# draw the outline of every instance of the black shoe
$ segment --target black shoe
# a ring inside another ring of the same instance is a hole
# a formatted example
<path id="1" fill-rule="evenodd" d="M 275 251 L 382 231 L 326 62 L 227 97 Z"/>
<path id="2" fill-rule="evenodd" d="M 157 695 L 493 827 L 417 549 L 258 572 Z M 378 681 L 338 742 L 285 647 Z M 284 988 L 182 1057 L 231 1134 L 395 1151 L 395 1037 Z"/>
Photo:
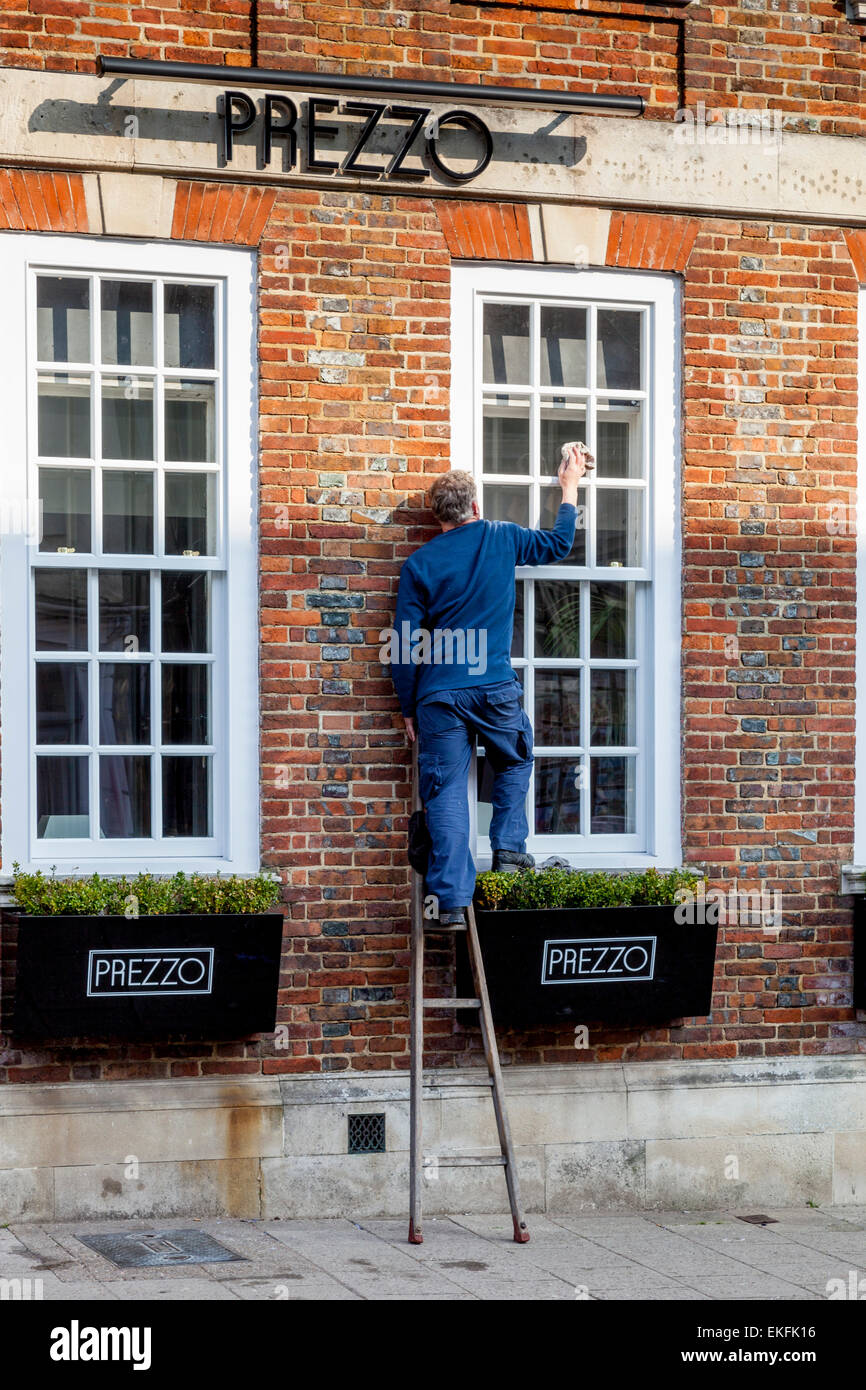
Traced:
<path id="1" fill-rule="evenodd" d="M 441 926 L 466 926 L 466 921 L 465 908 L 457 908 L 440 911 L 438 920 Z"/>
<path id="2" fill-rule="evenodd" d="M 501 850 L 503 851 L 494 851 L 492 867 L 493 872 L 513 873 L 534 868 L 536 860 L 531 855 L 514 851 Z"/>

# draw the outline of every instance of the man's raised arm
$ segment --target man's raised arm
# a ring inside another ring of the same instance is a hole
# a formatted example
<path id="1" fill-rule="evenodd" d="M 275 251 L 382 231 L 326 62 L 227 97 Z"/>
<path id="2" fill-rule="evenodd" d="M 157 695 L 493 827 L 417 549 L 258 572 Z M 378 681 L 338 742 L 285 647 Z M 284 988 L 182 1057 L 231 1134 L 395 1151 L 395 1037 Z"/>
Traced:
<path id="1" fill-rule="evenodd" d="M 553 530 L 540 530 L 518 527 L 516 564 L 523 566 L 543 565 L 563 559 L 572 547 L 577 517 L 578 486 L 587 469 L 594 466 L 593 457 L 582 442 L 563 447 L 563 458 L 557 471 L 562 491 L 562 498 Z"/>

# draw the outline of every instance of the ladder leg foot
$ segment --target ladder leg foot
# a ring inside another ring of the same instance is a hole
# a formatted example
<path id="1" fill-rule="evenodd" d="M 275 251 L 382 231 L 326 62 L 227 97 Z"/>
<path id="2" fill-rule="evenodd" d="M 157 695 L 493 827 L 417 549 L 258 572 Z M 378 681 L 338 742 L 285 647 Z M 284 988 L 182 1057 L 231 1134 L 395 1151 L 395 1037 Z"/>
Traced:
<path id="1" fill-rule="evenodd" d="M 519 1244 L 528 1243 L 530 1240 L 530 1234 L 524 1224 L 519 1224 L 515 1219 L 514 1224 L 514 1242 Z"/>
<path id="2" fill-rule="evenodd" d="M 420 1228 L 416 1230 L 414 1223 L 410 1221 L 408 1239 L 408 1243 L 415 1245 L 419 1245 L 423 1243 L 423 1237 Z"/>

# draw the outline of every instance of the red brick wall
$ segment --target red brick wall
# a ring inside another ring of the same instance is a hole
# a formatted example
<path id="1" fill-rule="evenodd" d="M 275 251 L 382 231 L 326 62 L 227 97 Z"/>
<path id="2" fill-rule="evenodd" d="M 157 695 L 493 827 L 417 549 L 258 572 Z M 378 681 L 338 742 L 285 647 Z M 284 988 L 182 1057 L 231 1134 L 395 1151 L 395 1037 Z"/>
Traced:
<path id="1" fill-rule="evenodd" d="M 685 13 L 684 43 L 687 105 L 703 100 L 709 109 L 737 107 L 784 113 L 785 129 L 850 135 L 862 134 L 864 117 L 863 94 L 863 27 L 847 21 L 845 7 L 830 0 L 807 0 L 803 4 L 755 9 L 737 4 L 692 4 Z"/>
<path id="2" fill-rule="evenodd" d="M 144 5 L 126 2 L 100 4 L 90 0 L 5 0 L 0 10 L 0 66 L 68 71 L 94 71 L 95 54 L 250 66 L 252 0 L 179 0 L 173 4 Z"/>
<path id="3" fill-rule="evenodd" d="M 776 944 L 757 933 L 729 932 L 723 996 L 713 1032 L 745 1055 L 847 1051 L 866 1048 L 866 1029 L 850 1011 L 850 913 L 838 896 L 839 868 L 853 852 L 855 539 L 834 522 L 833 503 L 852 501 L 856 486 L 856 277 L 843 234 L 835 229 L 721 220 L 702 223 L 685 278 L 685 684 L 685 836 L 689 857 L 716 865 L 720 876 L 780 890 L 785 930 Z"/>
<path id="4" fill-rule="evenodd" d="M 179 183 L 174 236 L 261 244 L 262 683 L 264 862 L 285 872 L 291 912 L 280 1009 L 290 1039 L 228 1044 L 0 1050 L 0 1081 L 407 1066 L 407 871 L 403 859 L 408 757 L 373 636 L 389 622 L 400 561 L 428 535 L 422 490 L 448 462 L 450 256 L 529 256 L 526 209 L 404 197 Z M 508 1061 L 570 1061 L 866 1050 L 866 1032 L 849 1007 L 850 912 L 837 894 L 839 866 L 852 852 L 854 539 L 828 526 L 830 502 L 852 497 L 855 459 L 856 280 L 866 262 L 860 234 L 774 223 L 613 213 L 606 262 L 684 274 L 684 838 L 686 858 L 709 865 L 716 882 L 781 890 L 784 928 L 778 939 L 729 927 L 720 948 L 713 1020 L 666 1029 L 593 1032 L 591 1049 L 575 1052 L 568 1031 L 506 1036 L 502 1048 Z M 332 70 L 642 91 L 656 118 L 671 118 L 680 104 L 775 109 L 818 131 L 860 134 L 860 32 L 834 6 L 813 1 L 796 13 L 695 5 L 684 12 L 604 3 L 575 14 L 568 0 L 532 7 L 425 2 L 416 6 L 283 4 L 281 0 L 204 0 L 193 9 L 10 0 L 0 17 L 0 65 L 92 69 L 95 52 Z M 13 172 L 0 178 L 0 218 L 9 227 L 86 228 L 80 178 Z M 476 1035 L 445 1019 L 429 1021 L 434 1063 L 479 1059 Z M 6 980 L 14 959 L 14 931 L 2 931 Z"/>
<path id="5" fill-rule="evenodd" d="M 363 1068 L 405 1063 L 407 963 L 404 819 L 408 785 L 405 739 L 397 724 L 389 678 L 378 662 L 378 632 L 390 624 L 399 561 L 428 535 L 420 492 L 431 473 L 448 466 L 449 258 L 434 207 L 427 200 L 333 193 L 280 196 L 262 248 L 261 331 L 262 374 L 263 632 L 264 848 L 265 862 L 289 870 L 292 907 L 289 1010 L 291 1054 L 273 1063 L 272 1070 L 334 1069 L 347 1065 L 349 1053 Z"/>
<path id="6" fill-rule="evenodd" d="M 407 1067 L 408 873 L 403 856 L 409 761 L 388 678 L 378 662 L 378 631 L 389 624 L 400 561 L 429 535 L 421 494 L 434 473 L 448 466 L 449 256 L 474 245 L 501 259 L 500 237 L 525 229 L 526 210 L 404 197 L 280 189 L 261 241 L 260 322 L 261 391 L 263 859 L 285 876 L 290 907 L 279 1016 L 289 1037 L 215 1045 L 108 1046 L 0 1052 L 0 1080 L 14 1081 Z M 780 893 L 784 927 L 777 935 L 729 925 L 721 935 L 712 1020 L 686 1020 L 664 1029 L 590 1029 L 590 1048 L 576 1052 L 569 1028 L 501 1036 L 508 1062 L 767 1056 L 866 1050 L 866 1030 L 850 1009 L 851 912 L 837 894 L 839 867 L 852 850 L 854 539 L 828 524 L 833 500 L 848 499 L 855 484 L 855 271 L 844 232 L 767 223 L 614 214 L 607 264 L 681 271 L 684 277 L 684 741 L 684 839 L 686 860 L 708 865 L 714 885 Z M 445 1018 L 428 1020 L 429 1062 L 439 1065 L 481 1062 L 477 1033 Z M 202 239 L 209 185 L 178 185 L 175 233 Z M 231 217 L 233 189 L 212 200 L 211 224 L 225 240 L 250 239 L 251 218 Z M 432 961 L 431 980 L 449 984 L 450 957 Z M 6 969 L 11 969 L 15 935 L 6 927 Z"/>

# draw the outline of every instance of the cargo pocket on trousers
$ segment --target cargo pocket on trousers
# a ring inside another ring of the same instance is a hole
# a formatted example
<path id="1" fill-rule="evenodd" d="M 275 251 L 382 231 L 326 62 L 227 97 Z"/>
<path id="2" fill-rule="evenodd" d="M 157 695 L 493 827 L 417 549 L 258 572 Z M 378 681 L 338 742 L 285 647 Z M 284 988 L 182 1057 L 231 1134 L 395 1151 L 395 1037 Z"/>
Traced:
<path id="1" fill-rule="evenodd" d="M 517 736 L 517 747 L 522 760 L 526 761 L 532 758 L 534 745 L 532 725 L 525 711 L 521 710 L 522 727 Z"/>
<path id="2" fill-rule="evenodd" d="M 489 718 L 505 731 L 512 731 L 517 738 L 524 716 L 520 701 L 520 690 L 516 683 L 486 693 L 487 714 Z"/>
<path id="3" fill-rule="evenodd" d="M 442 783 L 442 771 L 438 756 L 434 754 L 419 752 L 418 760 L 419 780 L 419 790 L 421 801 L 425 805 L 437 795 L 441 789 Z"/>

